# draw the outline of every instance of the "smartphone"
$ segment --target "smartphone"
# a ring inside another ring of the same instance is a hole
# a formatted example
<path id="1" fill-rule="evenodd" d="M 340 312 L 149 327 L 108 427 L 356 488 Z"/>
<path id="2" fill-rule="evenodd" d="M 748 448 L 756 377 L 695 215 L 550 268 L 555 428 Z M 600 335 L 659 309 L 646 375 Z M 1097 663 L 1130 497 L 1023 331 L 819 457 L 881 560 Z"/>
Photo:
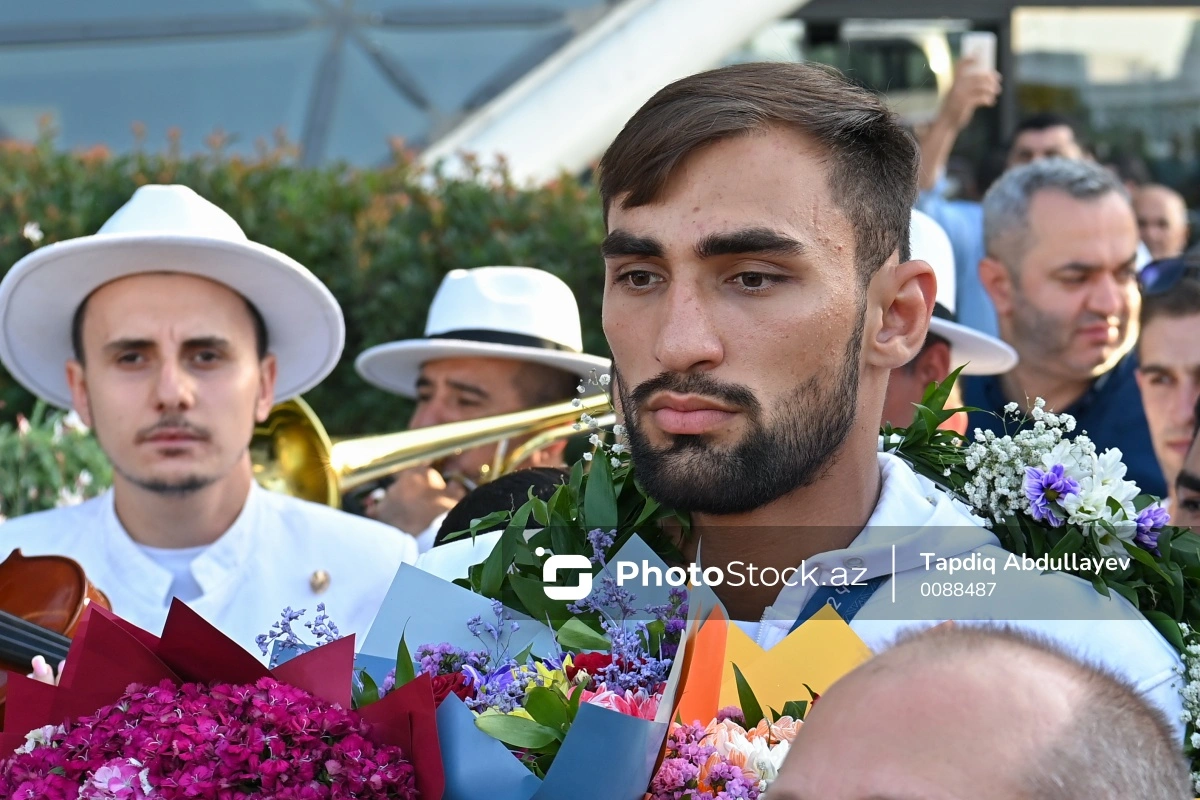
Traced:
<path id="1" fill-rule="evenodd" d="M 997 35 L 991 32 L 968 32 L 961 35 L 961 57 L 966 58 L 973 58 L 975 62 L 974 69 L 982 71 L 995 71 L 996 65 Z"/>

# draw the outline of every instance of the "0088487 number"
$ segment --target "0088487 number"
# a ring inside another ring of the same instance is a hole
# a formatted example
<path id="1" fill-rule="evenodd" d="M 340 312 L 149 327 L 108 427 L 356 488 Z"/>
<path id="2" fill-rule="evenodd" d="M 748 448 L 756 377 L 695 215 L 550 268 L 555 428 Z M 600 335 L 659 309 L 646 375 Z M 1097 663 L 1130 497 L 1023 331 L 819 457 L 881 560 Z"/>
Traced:
<path id="1" fill-rule="evenodd" d="M 982 597 L 991 596 L 996 586 L 995 582 L 986 583 L 982 582 L 974 583 L 948 582 L 922 582 L 920 591 L 923 597 L 961 597 L 965 596 L 976 597 Z"/>

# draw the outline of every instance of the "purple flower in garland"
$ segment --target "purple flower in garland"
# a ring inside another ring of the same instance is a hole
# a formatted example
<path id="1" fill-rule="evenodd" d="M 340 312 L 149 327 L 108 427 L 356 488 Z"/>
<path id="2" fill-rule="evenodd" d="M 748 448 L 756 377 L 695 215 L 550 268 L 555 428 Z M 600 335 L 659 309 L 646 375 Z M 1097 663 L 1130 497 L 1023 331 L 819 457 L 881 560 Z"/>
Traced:
<path id="1" fill-rule="evenodd" d="M 1060 527 L 1063 522 L 1056 505 L 1062 498 L 1079 492 L 1079 483 L 1065 474 L 1063 465 L 1055 465 L 1048 472 L 1035 467 L 1027 467 L 1024 485 L 1024 492 L 1031 505 L 1031 513 L 1035 520 L 1048 523 L 1053 527 Z"/>
<path id="2" fill-rule="evenodd" d="M 1136 518 L 1137 531 L 1135 537 L 1135 543 L 1158 556 L 1159 554 L 1157 545 L 1160 532 L 1170 522 L 1170 516 L 1167 510 L 1156 504 L 1149 506 L 1141 511 Z"/>

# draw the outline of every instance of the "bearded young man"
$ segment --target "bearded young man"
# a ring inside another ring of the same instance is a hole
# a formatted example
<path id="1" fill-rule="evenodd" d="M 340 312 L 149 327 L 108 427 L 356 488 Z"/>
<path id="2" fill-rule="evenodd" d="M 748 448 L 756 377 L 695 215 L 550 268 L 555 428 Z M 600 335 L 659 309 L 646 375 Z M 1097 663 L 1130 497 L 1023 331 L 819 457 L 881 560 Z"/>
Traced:
<path id="1" fill-rule="evenodd" d="M 658 92 L 630 120 L 601 160 L 599 184 L 606 218 L 604 324 L 637 475 L 653 499 L 691 514 L 694 535 L 682 543 L 685 556 L 695 561 L 703 543 L 703 567 L 787 570 L 802 565 L 822 586 L 795 577 L 790 586 L 749 582 L 714 588 L 726 609 L 762 647 L 773 647 L 797 624 L 831 600 L 873 651 L 883 650 L 900 629 L 951 619 L 1001 620 L 1038 630 L 1073 652 L 1105 662 L 1178 724 L 1181 700 L 1171 684 L 1178 659 L 1152 626 L 1121 598 L 1103 598 L 1085 581 L 1062 574 L 998 571 L 990 596 L 949 599 L 922 596 L 921 585 L 945 576 L 927 567 L 931 557 L 1005 556 L 996 539 L 952 500 L 895 456 L 878 452 L 879 427 L 889 373 L 917 356 L 926 339 L 937 286 L 929 264 L 908 260 L 910 209 L 916 196 L 918 148 L 878 98 L 817 65 L 741 64 L 685 78 Z M 836 594 L 830 585 L 835 569 L 851 574 L 859 584 Z"/>

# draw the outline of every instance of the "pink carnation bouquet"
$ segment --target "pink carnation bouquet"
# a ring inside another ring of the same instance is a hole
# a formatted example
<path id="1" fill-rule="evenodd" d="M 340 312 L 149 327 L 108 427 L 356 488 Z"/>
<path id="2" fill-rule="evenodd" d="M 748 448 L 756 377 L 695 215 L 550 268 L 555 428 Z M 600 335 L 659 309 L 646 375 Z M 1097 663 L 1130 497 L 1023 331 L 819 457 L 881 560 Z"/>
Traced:
<path id="1" fill-rule="evenodd" d="M 314 649 L 271 671 L 181 603 L 174 604 L 161 640 L 93 606 L 73 643 L 59 687 L 53 687 L 10 673 L 0 752 L 12 754 L 0 761 L 0 797 L 24 800 L 86 800 L 208 798 L 215 800 L 318 800 L 349 797 L 377 800 L 439 800 L 444 786 L 431 685 L 427 675 L 363 709 L 352 710 L 350 692 L 354 653 L 352 637 Z"/>

